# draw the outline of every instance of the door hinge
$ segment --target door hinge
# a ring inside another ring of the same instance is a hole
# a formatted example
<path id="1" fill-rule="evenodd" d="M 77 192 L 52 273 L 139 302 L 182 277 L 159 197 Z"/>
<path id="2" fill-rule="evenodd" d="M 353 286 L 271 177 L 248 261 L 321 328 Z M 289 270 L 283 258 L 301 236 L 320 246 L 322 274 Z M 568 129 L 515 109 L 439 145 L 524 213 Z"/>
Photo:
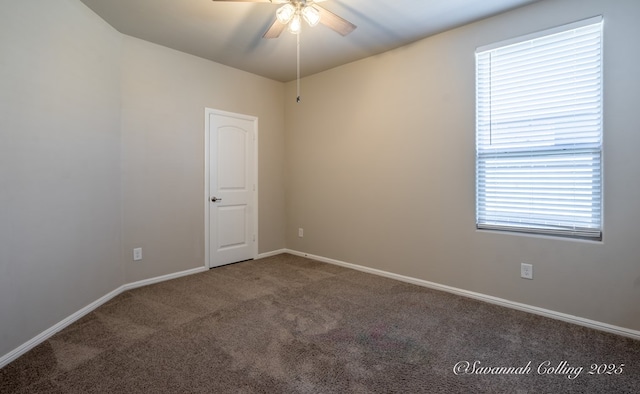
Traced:
<path id="1" fill-rule="evenodd" d="M 256 237 L 254 233 L 253 238 L 253 242 L 257 241 L 256 240 Z"/>

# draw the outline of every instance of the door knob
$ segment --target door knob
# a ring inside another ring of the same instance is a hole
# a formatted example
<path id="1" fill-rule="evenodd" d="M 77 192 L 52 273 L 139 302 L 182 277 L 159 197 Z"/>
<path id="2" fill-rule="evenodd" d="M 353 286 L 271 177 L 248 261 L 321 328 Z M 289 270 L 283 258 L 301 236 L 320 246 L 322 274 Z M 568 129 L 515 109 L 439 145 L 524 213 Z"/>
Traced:
<path id="1" fill-rule="evenodd" d="M 222 199 L 221 198 L 213 197 L 212 196 L 211 201 L 214 202 L 222 201 Z"/>

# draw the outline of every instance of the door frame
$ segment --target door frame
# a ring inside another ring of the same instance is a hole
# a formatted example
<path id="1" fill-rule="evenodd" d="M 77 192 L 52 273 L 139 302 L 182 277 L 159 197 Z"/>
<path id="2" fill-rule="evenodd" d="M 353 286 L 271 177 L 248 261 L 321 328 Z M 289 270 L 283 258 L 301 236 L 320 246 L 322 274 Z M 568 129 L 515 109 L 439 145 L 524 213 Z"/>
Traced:
<path id="1" fill-rule="evenodd" d="M 258 182 L 259 178 L 258 169 L 258 118 L 254 116 L 241 114 L 209 108 L 205 106 L 204 159 L 204 197 L 205 213 L 204 217 L 205 231 L 205 256 L 204 267 L 211 268 L 210 263 L 210 253 L 211 249 L 210 240 L 210 189 L 210 161 L 211 157 L 210 148 L 210 119 L 211 115 L 223 116 L 237 118 L 254 122 L 253 123 L 254 144 L 252 153 L 254 156 L 253 172 L 254 176 L 253 182 L 254 186 L 253 201 L 252 200 L 253 208 L 251 218 L 253 226 L 254 240 L 251 248 L 252 254 L 252 258 L 257 258 L 258 254 L 258 238 L 259 234 L 258 227 Z"/>

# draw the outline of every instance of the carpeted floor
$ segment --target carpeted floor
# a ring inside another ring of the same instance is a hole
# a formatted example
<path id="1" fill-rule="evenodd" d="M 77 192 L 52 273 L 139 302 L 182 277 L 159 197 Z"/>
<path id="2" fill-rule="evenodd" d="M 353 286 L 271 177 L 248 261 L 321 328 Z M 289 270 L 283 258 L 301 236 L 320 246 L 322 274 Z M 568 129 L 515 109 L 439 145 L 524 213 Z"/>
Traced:
<path id="1" fill-rule="evenodd" d="M 231 265 L 123 293 L 0 370 L 0 393 L 424 393 L 638 393 L 640 385 L 640 342 L 432 290 L 294 256 L 285 254 L 274 257 Z"/>

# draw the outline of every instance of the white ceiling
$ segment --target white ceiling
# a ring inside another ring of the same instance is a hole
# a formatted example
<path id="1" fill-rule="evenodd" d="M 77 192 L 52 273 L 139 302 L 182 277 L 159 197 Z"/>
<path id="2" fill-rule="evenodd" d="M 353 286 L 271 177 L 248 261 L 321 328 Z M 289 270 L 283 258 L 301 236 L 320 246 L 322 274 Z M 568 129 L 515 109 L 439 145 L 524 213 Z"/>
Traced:
<path id="1" fill-rule="evenodd" d="M 277 39 L 263 39 L 262 36 L 274 20 L 278 4 L 235 1 L 227 2 L 207 0 L 80 0 L 122 33 L 279 81 L 288 81 L 296 79 L 296 37 L 286 31 Z M 327 0 L 320 5 L 359 26 L 354 32 L 344 37 L 322 25 L 311 28 L 305 25 L 301 35 L 301 74 L 306 76 L 399 47 L 434 34 L 540 0 Z"/>

